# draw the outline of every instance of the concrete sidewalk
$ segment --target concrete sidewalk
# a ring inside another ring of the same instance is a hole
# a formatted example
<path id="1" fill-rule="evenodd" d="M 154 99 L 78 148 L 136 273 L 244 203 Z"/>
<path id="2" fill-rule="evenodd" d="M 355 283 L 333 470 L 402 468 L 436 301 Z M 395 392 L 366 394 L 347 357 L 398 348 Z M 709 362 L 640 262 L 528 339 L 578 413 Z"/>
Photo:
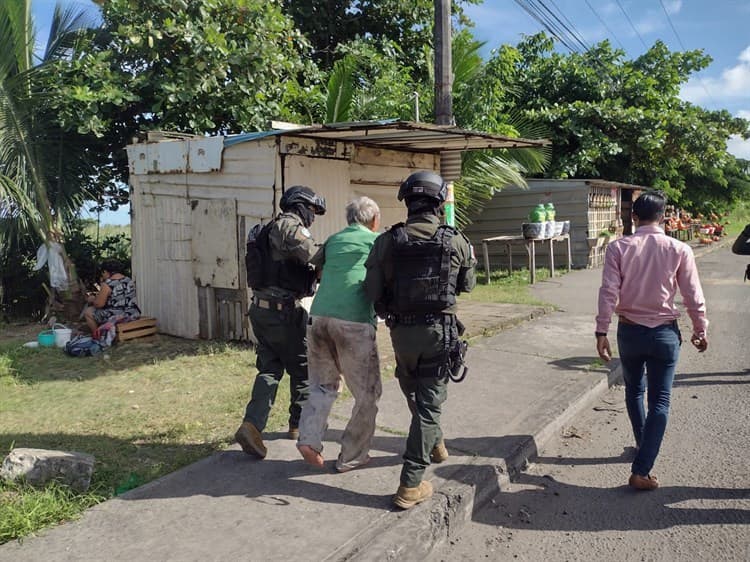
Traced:
<path id="1" fill-rule="evenodd" d="M 541 446 L 620 374 L 616 360 L 602 368 L 596 358 L 593 322 L 601 270 L 581 270 L 533 286 L 534 295 L 557 306 L 557 312 L 538 308 L 463 302 L 461 315 L 472 335 L 498 333 L 473 339 L 468 358 L 470 373 L 462 384 L 451 384 L 442 423 L 451 457 L 448 462 L 430 467 L 427 474 L 437 489 L 433 499 L 405 512 L 391 507 L 391 499 L 398 485 L 404 441 L 410 417 L 395 380 L 385 379 L 371 464 L 344 474 L 337 474 L 332 466 L 339 449 L 337 442 L 352 404 L 346 400 L 335 405 L 323 453 L 328 462 L 321 472 L 304 465 L 293 442 L 269 433 L 267 460 L 257 462 L 233 447 L 89 510 L 81 520 L 42 532 L 39 536 L 0 546 L 0 560 L 336 560 L 422 559 L 435 546 L 455 535 L 477 506 L 498 492 Z"/>

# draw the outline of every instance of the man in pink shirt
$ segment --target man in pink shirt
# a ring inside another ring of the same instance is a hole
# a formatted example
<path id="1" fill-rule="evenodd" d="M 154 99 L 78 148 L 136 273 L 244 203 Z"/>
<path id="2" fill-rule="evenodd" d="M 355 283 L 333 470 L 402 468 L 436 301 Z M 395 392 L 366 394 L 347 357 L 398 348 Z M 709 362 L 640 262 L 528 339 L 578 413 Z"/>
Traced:
<path id="1" fill-rule="evenodd" d="M 657 191 L 642 194 L 634 203 L 632 211 L 636 234 L 614 241 L 607 248 L 599 295 L 596 328 L 597 352 L 604 361 L 611 360 L 611 349 L 607 334 L 613 312 L 619 315 L 617 340 L 625 384 L 626 404 L 636 443 L 636 452 L 629 484 L 636 489 L 651 490 L 658 488 L 658 481 L 650 473 L 659 451 L 666 427 L 672 386 L 682 340 L 677 323 L 679 313 L 674 304 L 674 298 L 679 288 L 694 330 L 690 341 L 701 353 L 707 349 L 706 329 L 708 325 L 705 302 L 692 250 L 688 245 L 665 235 L 660 226 L 667 199 Z M 648 416 L 644 410 L 644 395 L 648 386 Z"/>

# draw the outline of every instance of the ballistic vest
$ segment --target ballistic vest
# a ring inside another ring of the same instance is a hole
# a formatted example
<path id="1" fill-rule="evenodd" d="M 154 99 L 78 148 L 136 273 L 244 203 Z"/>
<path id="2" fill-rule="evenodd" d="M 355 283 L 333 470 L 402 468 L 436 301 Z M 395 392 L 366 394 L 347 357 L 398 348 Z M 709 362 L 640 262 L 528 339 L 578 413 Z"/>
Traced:
<path id="1" fill-rule="evenodd" d="M 439 226 L 432 238 L 426 239 L 410 238 L 404 223 L 400 223 L 389 229 L 392 236 L 392 252 L 393 278 L 387 304 L 388 312 L 395 314 L 427 314 L 440 312 L 456 304 L 456 289 L 458 270 L 451 271 L 451 257 L 454 253 L 451 242 L 452 238 L 457 232 L 454 228 L 446 225 Z"/>
<path id="2" fill-rule="evenodd" d="M 298 298 L 314 295 L 315 271 L 307 264 L 303 264 L 291 259 L 281 260 L 273 260 L 269 236 L 272 226 L 278 219 L 263 225 L 255 225 L 248 234 L 245 258 L 248 284 L 253 289 L 261 289 L 269 287 L 278 287 L 292 293 Z"/>

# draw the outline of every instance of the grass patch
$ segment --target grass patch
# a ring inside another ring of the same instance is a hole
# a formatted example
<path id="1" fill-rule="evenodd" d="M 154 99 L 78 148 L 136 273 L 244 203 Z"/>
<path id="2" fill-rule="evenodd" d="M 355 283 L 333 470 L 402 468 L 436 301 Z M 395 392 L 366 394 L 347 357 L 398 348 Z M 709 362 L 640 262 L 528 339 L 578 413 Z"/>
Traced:
<path id="1" fill-rule="evenodd" d="M 79 451 L 95 455 L 96 461 L 91 493 L 76 495 L 53 486 L 40 491 L 21 486 L 0 488 L 0 513 L 3 526 L 0 542 L 27 535 L 45 526 L 74 517 L 92 504 L 164 475 L 227 446 L 241 420 L 255 374 L 255 354 L 248 346 L 190 341 L 161 335 L 156 342 L 129 342 L 92 358 L 69 358 L 58 349 L 27 349 L 19 346 L 25 339 L 0 345 L 0 452 L 5 453 L 14 446 Z M 289 398 L 288 377 L 284 377 L 266 430 L 273 432 L 286 426 Z M 35 510 L 49 515 L 31 517 Z"/>
<path id="2" fill-rule="evenodd" d="M 29 535 L 42 528 L 76 519 L 82 511 L 102 501 L 105 497 L 93 492 L 82 494 L 76 494 L 66 487 L 53 483 L 43 489 L 38 489 L 22 484 L 0 482 L 0 544 Z"/>
<path id="3" fill-rule="evenodd" d="M 461 299 L 483 302 L 497 302 L 513 304 L 536 305 L 545 305 L 549 304 L 533 296 L 530 291 L 529 274 L 528 269 L 515 270 L 509 275 L 507 270 L 495 270 L 491 271 L 490 285 L 486 285 L 486 273 L 482 271 L 477 271 L 477 285 L 471 293 L 462 294 Z M 538 268 L 536 277 L 537 281 L 542 281 L 550 278 L 549 268 Z M 556 275 L 561 275 L 567 272 L 566 268 L 559 269 L 555 268 Z"/>

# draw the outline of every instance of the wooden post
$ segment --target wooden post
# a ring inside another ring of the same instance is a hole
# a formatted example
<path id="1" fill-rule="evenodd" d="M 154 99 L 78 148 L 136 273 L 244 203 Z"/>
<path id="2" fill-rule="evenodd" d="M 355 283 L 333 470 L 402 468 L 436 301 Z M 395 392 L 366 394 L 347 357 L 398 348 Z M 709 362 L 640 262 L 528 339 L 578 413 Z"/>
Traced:
<path id="1" fill-rule="evenodd" d="M 490 285 L 490 264 L 489 259 L 488 242 L 483 240 L 482 244 L 484 263 L 486 274 L 486 284 Z"/>
<path id="2" fill-rule="evenodd" d="M 554 253 L 554 237 L 549 238 L 549 251 L 550 273 L 550 278 L 554 278 L 555 274 Z"/>

